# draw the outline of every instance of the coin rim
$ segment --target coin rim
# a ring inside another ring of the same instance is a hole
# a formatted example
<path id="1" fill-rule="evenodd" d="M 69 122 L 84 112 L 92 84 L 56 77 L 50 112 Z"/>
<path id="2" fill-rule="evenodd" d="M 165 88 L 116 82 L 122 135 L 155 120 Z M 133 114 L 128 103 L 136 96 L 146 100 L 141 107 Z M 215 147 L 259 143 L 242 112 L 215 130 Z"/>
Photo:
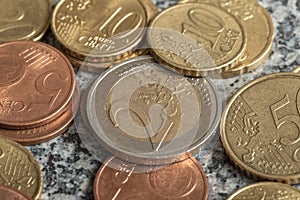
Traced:
<path id="1" fill-rule="evenodd" d="M 131 45 L 121 49 L 122 50 L 112 52 L 112 53 L 107 54 L 103 53 L 98 55 L 97 54 L 93 54 L 94 49 L 93 49 L 88 53 L 82 51 L 80 52 L 73 49 L 72 46 L 64 44 L 64 43 L 65 42 L 61 41 L 60 36 L 57 36 L 57 32 L 55 26 L 56 28 L 55 18 L 57 15 L 59 10 L 65 2 L 69 1 L 67 0 L 62 0 L 58 2 L 53 11 L 52 16 L 50 20 L 50 24 L 53 35 L 56 41 L 57 40 L 66 50 L 75 55 L 72 57 L 76 57 L 89 60 L 89 58 L 95 61 L 96 60 L 97 61 L 104 62 L 112 60 L 121 56 L 124 54 L 130 54 L 135 47 L 143 40 L 145 33 L 144 29 L 139 35 L 139 36 L 136 37 L 135 42 L 132 42 Z M 139 29 L 143 29 L 147 26 L 147 16 L 145 8 L 140 1 L 141 0 L 137 0 L 139 1 L 136 1 L 144 12 L 142 13 L 143 15 L 144 23 L 141 28 L 137 28 Z"/>
<path id="2" fill-rule="evenodd" d="M 177 162 L 172 163 L 167 165 L 167 166 L 172 165 L 178 163 L 184 162 L 189 159 L 195 164 L 200 173 L 201 174 L 204 185 L 200 185 L 204 188 L 202 198 L 201 200 L 208 200 L 209 185 L 208 180 L 204 171 L 204 170 L 200 164 L 196 159 L 196 158 L 190 155 L 189 154 L 186 158 L 182 159 L 181 159 Z M 123 160 L 114 156 L 112 156 L 106 160 L 99 168 L 96 174 L 94 181 L 93 188 L 93 192 L 95 200 L 100 200 L 99 190 L 101 175 L 105 169 L 106 168 L 110 168 L 108 165 L 109 162 L 116 158 L 122 161 Z M 164 170 L 163 166 L 159 167 L 158 166 L 158 170 Z M 142 173 L 145 174 L 149 174 L 149 172 L 145 172 L 147 173 Z M 118 171 L 115 169 L 114 169 L 114 170 Z"/>
<path id="3" fill-rule="evenodd" d="M 108 74 L 113 73 L 114 70 L 118 68 L 128 64 L 132 62 L 152 60 L 155 63 L 151 56 L 140 56 L 135 58 L 127 60 L 123 62 L 118 64 L 107 70 L 96 79 L 93 83 L 88 93 L 86 109 L 87 111 L 87 118 L 93 130 L 97 135 L 103 144 L 109 152 L 113 152 L 119 155 L 121 154 L 124 160 L 124 157 L 134 159 L 138 163 L 144 164 L 144 162 L 150 162 L 150 166 L 155 161 L 154 165 L 159 164 L 167 164 L 174 161 L 168 161 L 173 160 L 183 153 L 183 149 L 175 151 L 171 153 L 161 154 L 159 158 L 157 158 L 157 155 L 148 155 L 137 154 L 130 152 L 126 151 L 126 153 L 120 149 L 105 143 L 102 139 L 97 133 L 91 122 L 93 118 L 92 109 L 93 105 L 88 103 L 94 98 L 95 92 L 102 79 L 106 77 Z M 217 112 L 212 114 L 214 114 L 214 118 L 210 126 L 203 136 L 203 137 L 193 142 L 190 146 L 186 147 L 188 152 L 192 152 L 204 145 L 206 145 L 215 134 L 219 124 L 221 118 L 222 110 L 222 102 L 220 97 L 219 92 L 213 81 L 206 77 L 202 78 L 205 79 L 210 88 L 211 92 L 214 96 L 215 108 L 211 108 Z M 169 69 L 163 68 L 161 69 L 169 71 L 167 70 Z"/>
<path id="4" fill-rule="evenodd" d="M 230 69 L 234 68 L 242 56 L 245 52 L 247 41 L 247 35 L 243 27 L 237 17 L 227 12 L 223 9 L 214 5 L 206 3 L 187 3 L 185 4 L 176 4 L 164 10 L 155 16 L 149 25 L 149 28 L 167 28 L 165 27 L 158 27 L 154 26 L 154 25 L 159 18 L 167 12 L 174 9 L 180 9 L 181 7 L 201 5 L 207 5 L 213 7 L 220 10 L 230 16 L 236 23 L 240 28 L 241 29 L 242 41 L 241 47 L 234 57 L 230 60 L 223 64 L 218 66 L 216 65 L 212 67 L 210 68 L 212 69 L 200 69 L 192 68 L 185 66 L 181 66 L 176 63 L 177 62 L 172 63 L 159 53 L 157 50 L 153 49 L 150 50 L 151 54 L 158 62 L 163 64 L 170 68 L 174 69 L 183 75 L 196 77 L 205 76 L 211 74 L 221 73 Z M 153 46 L 151 43 L 152 40 L 149 31 L 146 35 L 147 41 L 150 47 Z M 212 60 L 215 62 L 213 58 Z M 210 55 L 209 52 L 208 55 Z"/>
<path id="5" fill-rule="evenodd" d="M 33 154 L 23 146 L 20 144 L 12 140 L 7 139 L 0 137 L 0 143 L 3 142 L 12 146 L 15 148 L 16 148 L 21 151 L 27 155 L 29 160 L 34 166 L 36 170 L 35 170 L 37 174 L 37 189 L 33 196 L 34 197 L 29 197 L 32 198 L 35 200 L 38 200 L 40 197 L 42 193 L 43 187 L 43 179 L 40 167 L 37 161 L 33 156 Z"/>
<path id="6" fill-rule="evenodd" d="M 237 97 L 238 97 L 243 93 L 253 86 L 258 84 L 266 80 L 275 78 L 288 76 L 300 78 L 299 75 L 292 73 L 283 72 L 277 73 L 269 74 L 259 78 L 253 80 L 242 87 L 234 94 L 228 102 L 223 112 L 220 123 L 220 134 L 223 147 L 227 155 L 236 167 L 240 169 L 243 173 L 252 178 L 256 180 L 265 180 L 276 181 L 285 183 L 290 184 L 295 184 L 300 183 L 300 170 L 297 174 L 289 175 L 282 175 L 278 176 L 278 175 L 267 174 L 259 171 L 251 167 L 243 162 L 236 154 L 231 147 L 228 142 L 226 131 L 226 125 L 227 117 L 231 108 Z"/>
<path id="7" fill-rule="evenodd" d="M 243 187 L 233 192 L 226 200 L 234 200 L 235 197 L 241 193 L 247 190 L 257 187 L 264 186 L 268 185 L 276 187 L 276 186 L 282 188 L 284 187 L 290 191 L 294 191 L 299 193 L 300 196 L 300 191 L 299 191 L 295 188 L 287 184 L 280 183 L 276 182 L 269 182 L 265 181 L 263 182 L 259 182 L 250 184 Z"/>
<path id="8" fill-rule="evenodd" d="M 250 62 L 249 61 L 245 63 L 244 61 L 238 62 L 237 65 L 227 71 L 222 72 L 221 74 L 222 78 L 231 78 L 252 71 L 264 63 L 264 61 L 268 58 L 272 51 L 272 47 L 275 36 L 274 24 L 269 12 L 263 7 L 259 4 L 257 2 L 257 8 L 261 10 L 263 15 L 266 19 L 268 24 L 268 28 L 270 29 L 270 33 L 268 37 L 267 43 L 264 48 L 263 51 L 259 54 Z M 245 52 L 247 49 L 247 44 L 246 47 Z"/>
<path id="9" fill-rule="evenodd" d="M 68 71 L 68 78 L 70 78 L 70 89 L 67 93 L 65 100 L 54 110 L 48 115 L 42 118 L 38 116 L 38 119 L 30 121 L 24 122 L 17 122 L 7 121 L 3 122 L 1 119 L 0 124 L 0 126 L 4 128 L 14 129 L 18 129 L 20 130 L 30 128 L 34 128 L 39 126 L 44 125 L 52 121 L 58 116 L 62 114 L 66 109 L 67 111 L 67 106 L 72 100 L 73 95 L 76 87 L 76 79 L 72 64 L 70 62 L 63 53 L 62 53 L 57 49 L 50 45 L 42 42 L 28 41 L 11 41 L 13 42 L 9 42 L 0 44 L 0 48 L 5 48 L 6 46 L 8 47 L 11 45 L 18 45 L 22 44 L 36 46 L 41 46 L 48 50 L 49 49 L 57 54 L 64 63 L 63 67 L 66 67 L 65 71 Z"/>

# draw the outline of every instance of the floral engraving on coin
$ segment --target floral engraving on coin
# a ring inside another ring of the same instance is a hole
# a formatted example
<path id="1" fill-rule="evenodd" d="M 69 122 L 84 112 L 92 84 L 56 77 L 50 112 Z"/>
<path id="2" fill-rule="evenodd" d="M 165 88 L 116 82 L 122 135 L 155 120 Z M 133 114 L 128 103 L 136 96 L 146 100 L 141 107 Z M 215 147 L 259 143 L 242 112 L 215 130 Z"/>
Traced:
<path id="1" fill-rule="evenodd" d="M 0 87 L 6 87 L 14 84 L 21 80 L 23 78 L 25 71 L 24 63 L 20 56 L 14 53 L 8 52 L 1 52 L 0 55 L 0 72 L 1 70 L 0 77 Z"/>
<path id="2" fill-rule="evenodd" d="M 4 150 L 0 148 L 0 153 L 2 153 L 0 156 L 0 183 L 9 186 L 11 186 L 18 189 L 19 190 L 23 190 L 23 191 L 34 186 L 37 182 L 36 177 L 33 173 L 32 175 L 33 166 L 28 159 L 27 155 L 26 155 L 15 149 L 10 147 L 6 150 L 4 152 Z"/>
<path id="3" fill-rule="evenodd" d="M 197 180 L 196 179 L 196 175 L 192 168 L 189 166 L 180 167 L 177 165 L 173 165 L 165 167 L 161 170 L 155 171 L 150 173 L 149 178 L 150 183 L 151 187 L 156 194 L 163 197 L 168 198 L 176 199 L 177 198 L 182 198 L 189 194 L 193 192 L 193 191 L 196 187 Z"/>

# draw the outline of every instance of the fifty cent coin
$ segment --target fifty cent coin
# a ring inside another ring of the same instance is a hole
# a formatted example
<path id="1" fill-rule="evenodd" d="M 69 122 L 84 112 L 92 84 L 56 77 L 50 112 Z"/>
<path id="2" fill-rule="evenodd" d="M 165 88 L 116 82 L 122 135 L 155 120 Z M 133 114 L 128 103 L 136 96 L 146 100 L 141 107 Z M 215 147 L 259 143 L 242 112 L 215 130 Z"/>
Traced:
<path id="1" fill-rule="evenodd" d="M 221 137 L 225 150 L 234 163 L 244 172 L 253 178 L 290 183 L 300 183 L 300 135 L 299 131 L 300 127 L 300 76 L 292 73 L 278 73 L 264 76 L 249 83 L 238 90 L 229 102 L 223 114 L 221 122 Z"/>

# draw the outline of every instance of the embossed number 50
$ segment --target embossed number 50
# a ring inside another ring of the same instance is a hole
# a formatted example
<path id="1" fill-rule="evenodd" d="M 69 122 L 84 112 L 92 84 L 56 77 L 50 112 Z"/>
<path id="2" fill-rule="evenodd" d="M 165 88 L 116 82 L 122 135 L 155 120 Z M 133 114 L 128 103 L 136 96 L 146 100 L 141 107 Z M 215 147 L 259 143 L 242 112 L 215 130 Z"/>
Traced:
<path id="1" fill-rule="evenodd" d="M 277 111 L 290 104 L 290 102 L 288 94 L 286 94 L 283 99 L 271 105 L 271 110 L 274 121 L 277 129 L 278 129 L 283 125 L 286 123 L 290 122 L 296 125 L 298 129 L 298 135 L 296 139 L 294 140 L 292 140 L 288 138 L 281 138 L 281 143 L 284 145 L 292 145 L 297 143 L 300 142 L 300 116 L 298 115 L 291 114 L 280 118 L 277 114 Z M 300 159 L 298 155 L 300 152 L 300 148 L 296 149 L 293 155 L 294 160 L 298 162 L 300 162 Z"/>

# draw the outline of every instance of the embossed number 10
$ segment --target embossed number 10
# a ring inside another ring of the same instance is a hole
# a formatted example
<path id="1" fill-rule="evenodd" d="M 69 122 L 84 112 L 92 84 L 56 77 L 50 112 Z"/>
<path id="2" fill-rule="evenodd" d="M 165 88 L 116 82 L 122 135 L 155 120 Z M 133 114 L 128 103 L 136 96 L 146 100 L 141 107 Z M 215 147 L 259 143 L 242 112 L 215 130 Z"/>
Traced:
<path id="1" fill-rule="evenodd" d="M 126 31 L 126 33 L 122 34 L 123 35 L 118 37 L 123 38 L 131 34 L 134 30 L 140 26 L 142 22 L 142 18 L 141 15 L 135 12 L 130 12 L 121 17 L 122 18 L 116 16 L 120 15 L 121 10 L 122 12 L 122 7 L 118 7 L 112 14 L 110 9 L 109 8 L 109 13 L 106 15 L 105 20 L 99 27 L 99 31 L 106 34 L 104 35 L 108 37 L 109 37 L 114 35 L 118 33 L 121 33 Z"/>
<path id="2" fill-rule="evenodd" d="M 200 8 L 198 9 L 192 9 L 188 12 L 188 16 L 192 24 L 188 23 L 182 23 L 182 33 L 184 34 L 189 33 L 196 36 L 198 38 L 198 42 L 206 44 L 207 44 L 207 42 L 211 49 L 214 49 L 218 38 L 224 29 L 225 26 L 223 20 L 215 14 L 210 12 L 205 9 Z"/>

